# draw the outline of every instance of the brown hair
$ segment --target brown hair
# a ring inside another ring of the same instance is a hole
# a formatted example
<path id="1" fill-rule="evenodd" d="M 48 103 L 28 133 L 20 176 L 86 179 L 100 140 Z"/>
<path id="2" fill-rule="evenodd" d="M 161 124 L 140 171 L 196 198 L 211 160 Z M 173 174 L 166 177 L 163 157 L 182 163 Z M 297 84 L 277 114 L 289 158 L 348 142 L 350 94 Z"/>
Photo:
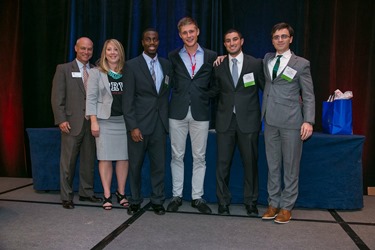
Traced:
<path id="1" fill-rule="evenodd" d="M 274 25 L 271 31 L 271 38 L 272 38 L 274 33 L 278 30 L 284 29 L 288 29 L 290 36 L 292 37 L 294 36 L 294 32 L 293 28 L 287 23 L 283 22 L 281 23 L 277 23 L 279 24 Z"/>

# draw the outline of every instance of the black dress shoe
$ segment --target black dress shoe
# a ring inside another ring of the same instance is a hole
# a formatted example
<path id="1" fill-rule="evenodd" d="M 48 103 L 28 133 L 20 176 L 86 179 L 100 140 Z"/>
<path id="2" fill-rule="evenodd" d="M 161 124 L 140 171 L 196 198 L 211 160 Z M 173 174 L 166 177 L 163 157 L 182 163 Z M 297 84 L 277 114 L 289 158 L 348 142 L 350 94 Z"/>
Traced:
<path id="1" fill-rule="evenodd" d="M 228 205 L 223 205 L 219 204 L 218 209 L 218 214 L 221 215 L 228 215 L 230 214 L 229 207 Z"/>
<path id="2" fill-rule="evenodd" d="M 89 197 L 79 196 L 79 201 L 87 201 L 95 203 L 100 203 L 104 200 L 101 198 L 97 198 L 99 197 L 93 196 Z"/>
<path id="3" fill-rule="evenodd" d="M 62 203 L 63 208 L 68 209 L 74 209 L 74 205 L 73 201 L 69 201 L 63 200 Z"/>
<path id="4" fill-rule="evenodd" d="M 128 215 L 132 215 L 138 212 L 139 210 L 140 212 L 140 204 L 131 204 L 128 208 L 127 213 Z"/>
<path id="5" fill-rule="evenodd" d="M 183 205 L 182 204 L 182 200 L 181 197 L 173 197 L 167 207 L 167 211 L 170 212 L 177 212 L 179 208 L 179 206 Z"/>
<path id="6" fill-rule="evenodd" d="M 245 206 L 247 213 L 248 216 L 252 216 L 257 217 L 258 215 L 258 210 L 256 205 L 245 205 Z"/>
<path id="7" fill-rule="evenodd" d="M 195 199 L 197 200 L 192 200 L 191 205 L 192 207 L 196 208 L 202 213 L 207 214 L 211 214 L 212 212 L 211 210 L 206 203 L 207 202 L 203 199 Z"/>
<path id="8" fill-rule="evenodd" d="M 164 215 L 165 213 L 165 209 L 163 205 L 159 204 L 152 204 L 152 208 L 153 208 L 155 214 L 160 215 Z"/>

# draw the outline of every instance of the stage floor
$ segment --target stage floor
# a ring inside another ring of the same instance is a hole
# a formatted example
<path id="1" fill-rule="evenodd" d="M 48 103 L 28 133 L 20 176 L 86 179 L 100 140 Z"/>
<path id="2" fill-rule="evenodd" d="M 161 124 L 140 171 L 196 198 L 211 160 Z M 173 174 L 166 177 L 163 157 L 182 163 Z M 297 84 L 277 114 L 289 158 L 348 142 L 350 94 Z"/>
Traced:
<path id="1" fill-rule="evenodd" d="M 190 206 L 190 202 L 184 201 L 178 213 L 167 213 L 163 216 L 155 215 L 150 207 L 147 199 L 143 204 L 141 212 L 132 216 L 127 215 L 126 211 L 115 203 L 112 211 L 104 211 L 100 206 L 78 201 L 78 195 L 73 199 L 77 207 L 72 210 L 62 209 L 58 192 L 36 192 L 33 188 L 33 180 L 28 178 L 10 178 L 0 177 L 0 249 L 159 249 L 320 249 L 375 249 L 375 196 L 364 196 L 364 209 L 350 211 L 305 209 L 295 209 L 292 214 L 293 218 L 289 224 L 279 225 L 271 221 L 263 221 L 259 218 L 247 217 L 243 205 L 231 205 L 231 216 L 221 216 L 217 214 L 217 204 L 208 204 L 213 211 L 213 215 L 203 215 Z M 267 207 L 259 206 L 259 214 L 263 213 Z"/>

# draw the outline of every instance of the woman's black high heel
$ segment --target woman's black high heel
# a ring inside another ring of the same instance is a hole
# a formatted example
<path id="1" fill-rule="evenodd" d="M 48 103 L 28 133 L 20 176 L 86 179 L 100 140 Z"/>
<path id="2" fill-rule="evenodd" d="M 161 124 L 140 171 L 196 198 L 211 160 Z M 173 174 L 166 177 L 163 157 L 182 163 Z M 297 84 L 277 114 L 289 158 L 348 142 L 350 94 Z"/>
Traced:
<path id="1" fill-rule="evenodd" d="M 117 190 L 115 194 L 116 195 L 118 203 L 123 207 L 126 208 L 130 207 L 129 206 L 129 200 L 128 202 L 126 195 L 124 194 L 125 195 L 120 194 Z"/>
<path id="2" fill-rule="evenodd" d="M 105 198 L 107 197 L 103 196 L 104 199 L 103 204 L 103 206 L 102 206 L 104 210 L 111 210 L 112 208 L 112 195 L 109 196 L 111 197 Z M 111 205 L 104 205 L 104 204 L 108 203 Z"/>

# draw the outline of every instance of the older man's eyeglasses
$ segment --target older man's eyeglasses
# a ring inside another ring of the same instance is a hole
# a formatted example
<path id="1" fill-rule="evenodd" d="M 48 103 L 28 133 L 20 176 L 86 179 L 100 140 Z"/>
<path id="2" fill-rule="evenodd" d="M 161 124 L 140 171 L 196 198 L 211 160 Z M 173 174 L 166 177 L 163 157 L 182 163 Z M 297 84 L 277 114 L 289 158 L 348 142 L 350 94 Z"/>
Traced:
<path id="1" fill-rule="evenodd" d="M 284 40 L 290 37 L 289 35 L 283 34 L 284 35 L 279 36 L 281 35 L 276 35 L 271 38 L 274 40 L 279 40 L 281 38 L 283 40 Z"/>

